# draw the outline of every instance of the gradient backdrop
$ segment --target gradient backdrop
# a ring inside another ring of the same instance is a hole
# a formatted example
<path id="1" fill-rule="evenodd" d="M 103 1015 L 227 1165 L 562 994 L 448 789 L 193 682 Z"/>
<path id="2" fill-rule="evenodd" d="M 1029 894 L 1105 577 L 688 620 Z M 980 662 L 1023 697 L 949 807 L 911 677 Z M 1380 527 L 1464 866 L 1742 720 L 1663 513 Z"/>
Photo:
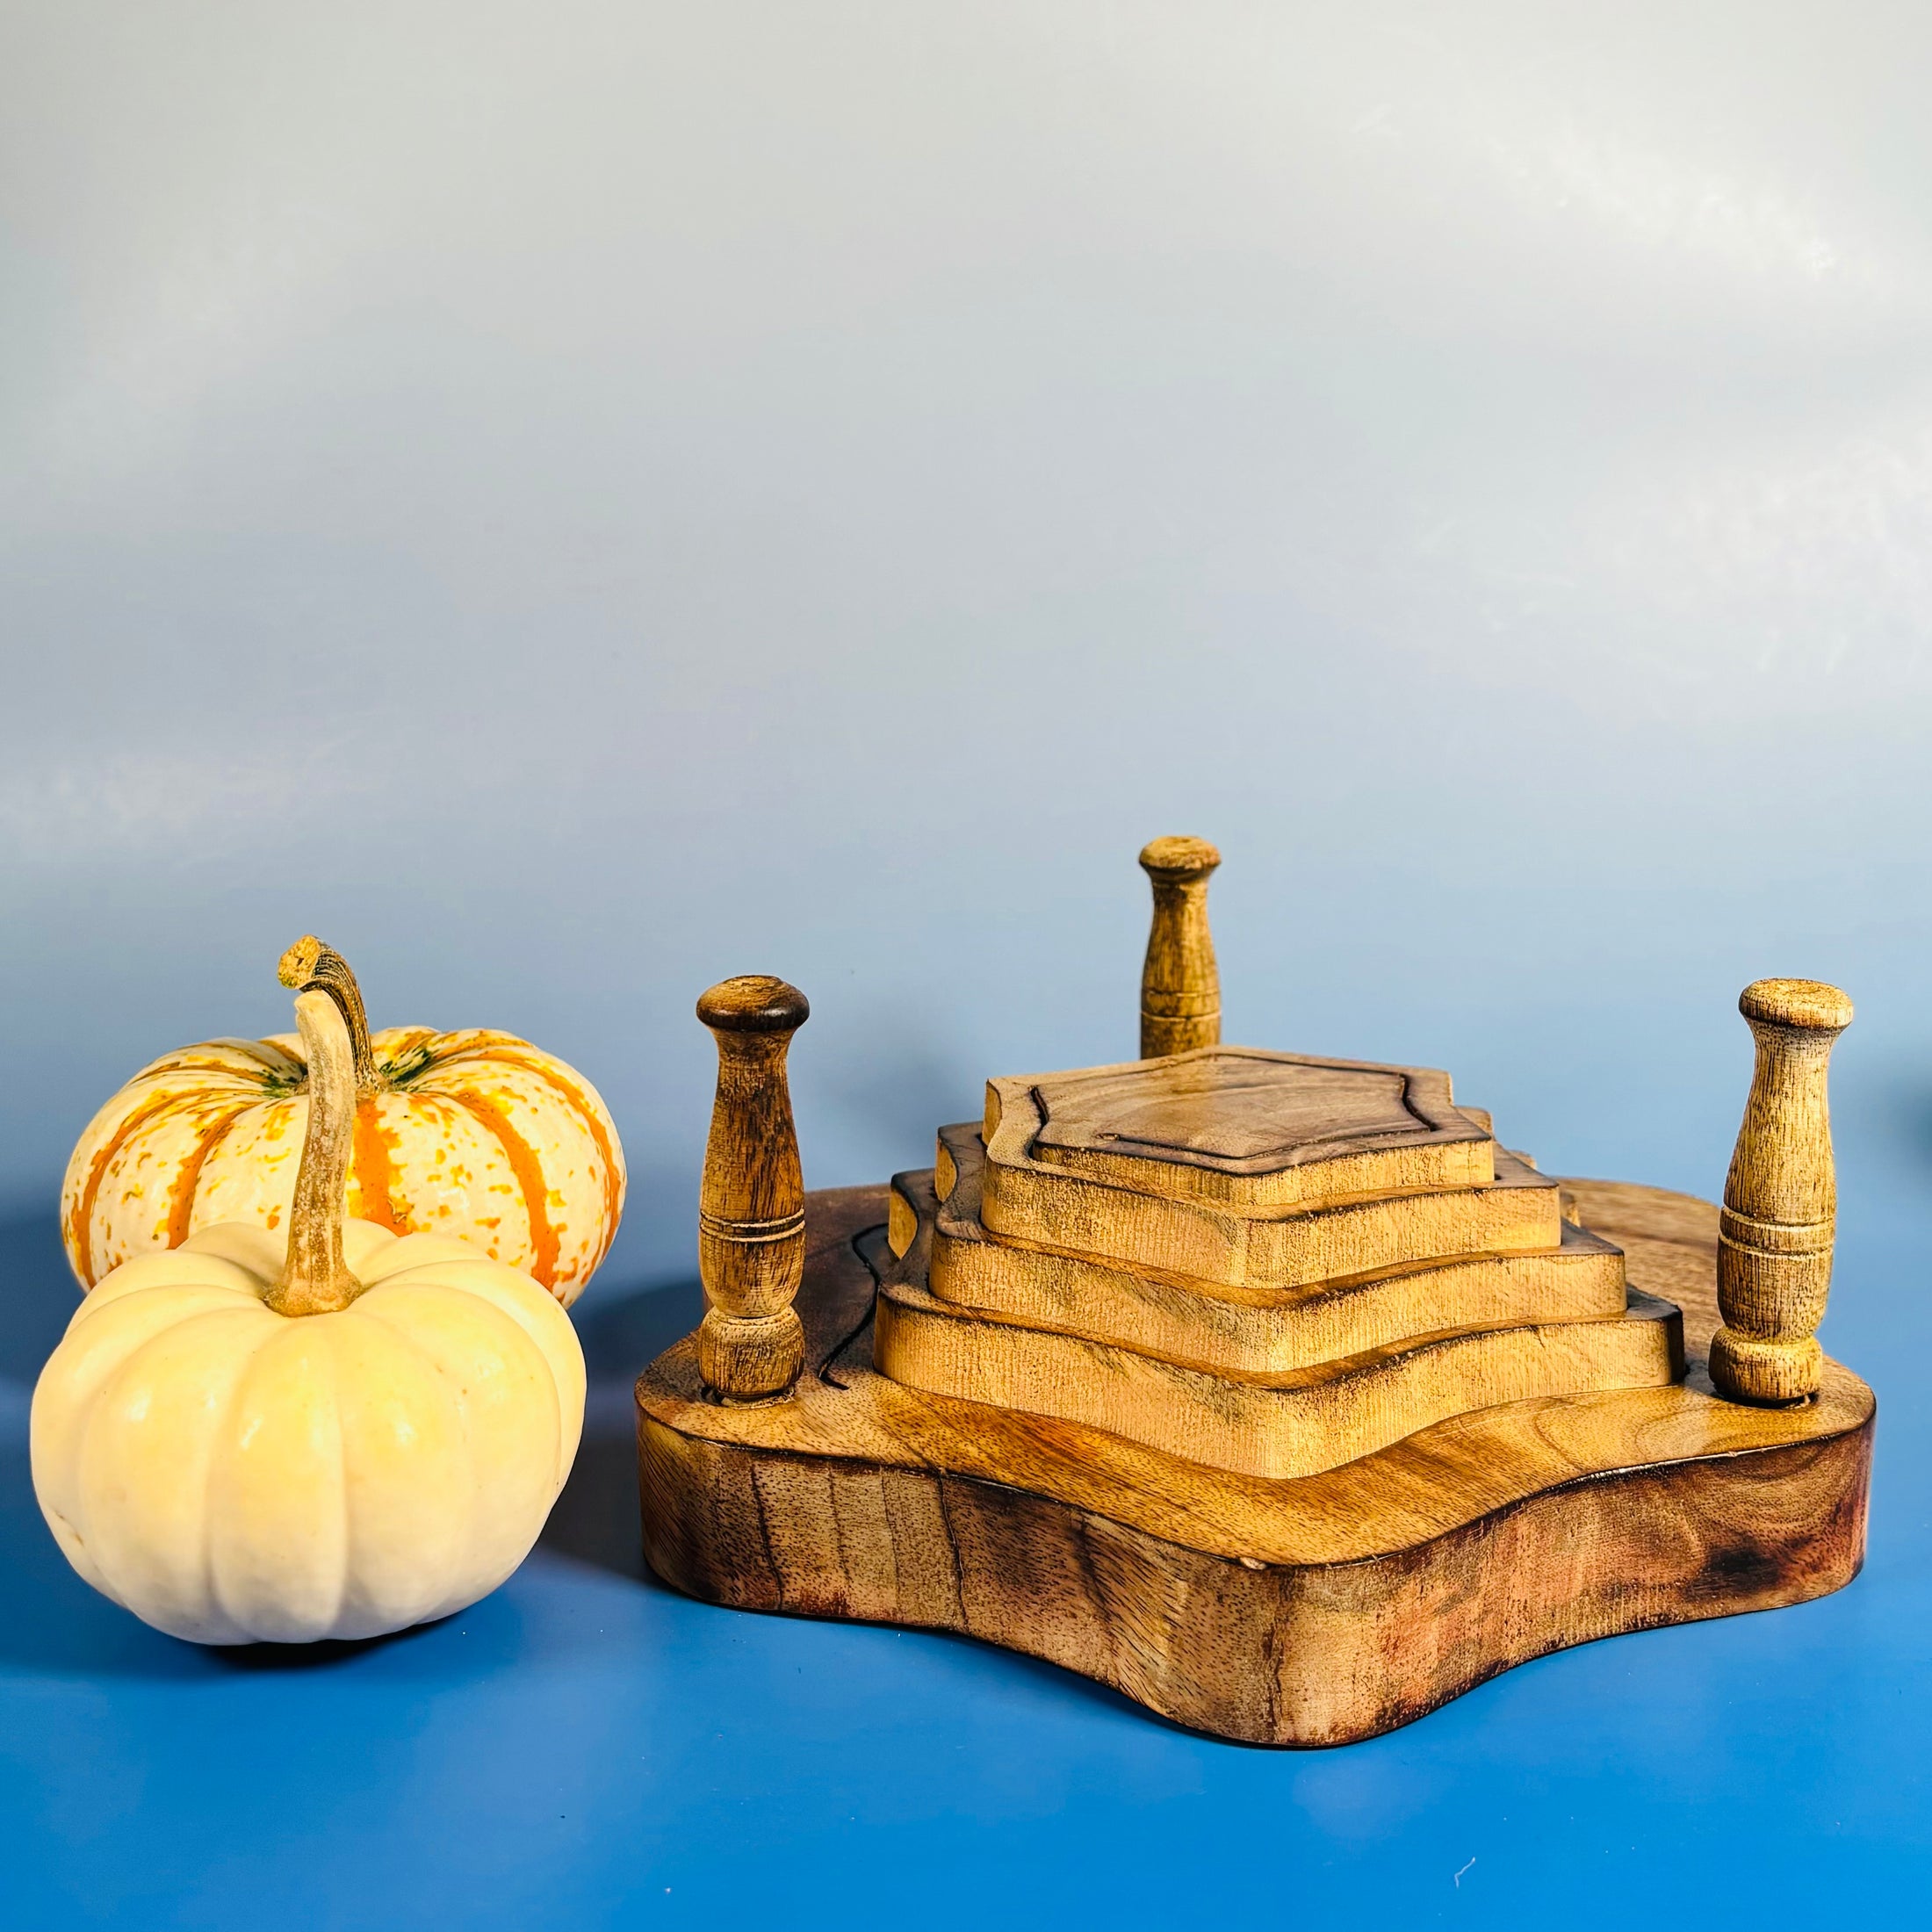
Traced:
<path id="1" fill-rule="evenodd" d="M 7 4 L 0 19 L 0 1394 L 9 1583 L 0 1594 L 0 1899 L 14 1924 L 835 1922 L 1387 1922 L 1561 1911 L 1575 1924 L 1882 1905 L 1931 1874 L 1932 1533 L 1923 1222 L 1932 1201 L 1932 1031 L 1925 1010 L 1932 703 L 1932 15 L 1917 4 Z M 983 1077 L 1129 1056 L 1147 898 L 1134 852 L 1165 831 L 1222 844 L 1213 904 L 1232 1039 L 1442 1065 L 1547 1168 L 1718 1190 L 1750 1066 L 1737 989 L 1772 972 L 1833 978 L 1859 1003 L 1834 1077 L 1844 1208 L 1830 1344 L 1877 1383 L 1883 1409 L 1871 1568 L 1842 1597 L 1779 1616 L 1626 1640 L 1527 1667 L 1398 1736 L 1336 1755 L 1256 1755 L 1177 1734 L 1066 1676 L 951 1640 L 724 1616 L 639 1580 L 625 1445 L 627 1375 L 695 1318 L 694 1215 L 712 1059 L 691 1001 L 728 972 L 778 971 L 812 998 L 793 1075 L 808 1183 L 869 1181 L 927 1158 L 933 1126 L 977 1113 Z M 192 1038 L 286 1027 L 276 955 L 313 928 L 357 963 L 377 1021 L 509 1027 L 576 1063 L 607 1096 L 630 1151 L 630 1219 L 578 1316 L 598 1381 L 587 1455 L 544 1548 L 498 1597 L 434 1632 L 306 1662 L 204 1656 L 143 1631 L 69 1577 L 38 1520 L 25 1467 L 27 1392 L 72 1305 L 53 1212 L 66 1151 L 97 1104 L 145 1058 Z"/>

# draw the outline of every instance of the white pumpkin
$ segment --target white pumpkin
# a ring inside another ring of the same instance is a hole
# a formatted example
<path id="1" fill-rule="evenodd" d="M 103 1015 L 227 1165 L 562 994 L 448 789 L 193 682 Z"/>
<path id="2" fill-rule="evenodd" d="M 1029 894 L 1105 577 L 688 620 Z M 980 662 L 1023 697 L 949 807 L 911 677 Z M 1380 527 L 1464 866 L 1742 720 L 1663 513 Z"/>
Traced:
<path id="1" fill-rule="evenodd" d="M 216 1225 L 116 1269 L 88 1294 L 35 1387 L 31 1461 L 38 1500 L 62 1551 L 86 1582 L 162 1632 L 210 1644 L 367 1637 L 443 1616 L 478 1600 L 506 1579 L 530 1549 L 571 1468 L 581 1430 L 586 1370 L 573 1325 L 551 1293 L 528 1275 L 447 1236 L 396 1234 L 342 1211 L 356 1099 L 352 1046 L 339 1009 L 324 991 L 305 991 L 295 1002 L 314 1092 L 286 1242 L 254 1224 Z"/>

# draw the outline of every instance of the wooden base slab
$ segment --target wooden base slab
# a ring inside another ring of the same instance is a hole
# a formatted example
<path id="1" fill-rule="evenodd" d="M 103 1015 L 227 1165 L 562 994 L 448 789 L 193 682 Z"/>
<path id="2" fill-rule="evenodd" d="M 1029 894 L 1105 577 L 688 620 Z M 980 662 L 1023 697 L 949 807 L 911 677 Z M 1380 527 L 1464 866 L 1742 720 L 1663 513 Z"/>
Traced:
<path id="1" fill-rule="evenodd" d="M 1216 1470 L 1085 1425 L 906 1388 L 871 1368 L 872 1274 L 860 1247 L 888 1218 L 883 1187 L 809 1196 L 807 1275 L 797 1305 L 807 1331 L 807 1370 L 789 1401 L 737 1409 L 705 1401 L 690 1338 L 659 1357 L 637 1384 L 645 1552 L 660 1575 L 694 1596 L 732 1606 L 966 1632 L 1099 1678 L 1177 1722 L 1235 1740 L 1280 1745 L 1334 1745 L 1388 1731 L 1530 1656 L 1619 1632 L 1794 1603 L 1842 1587 L 1862 1563 L 1874 1402 L 1860 1379 L 1828 1362 L 1820 1396 L 1794 1409 L 1760 1409 L 1719 1400 L 1698 1365 L 1683 1386 L 1534 1398 L 1443 1421 L 1337 1469 L 1285 1480 Z M 1568 1182 L 1587 1223 L 1625 1249 L 1631 1285 L 1682 1308 L 1687 1352 L 1698 1361 L 1714 1327 L 1715 1208 L 1686 1197 L 1614 1184 Z"/>

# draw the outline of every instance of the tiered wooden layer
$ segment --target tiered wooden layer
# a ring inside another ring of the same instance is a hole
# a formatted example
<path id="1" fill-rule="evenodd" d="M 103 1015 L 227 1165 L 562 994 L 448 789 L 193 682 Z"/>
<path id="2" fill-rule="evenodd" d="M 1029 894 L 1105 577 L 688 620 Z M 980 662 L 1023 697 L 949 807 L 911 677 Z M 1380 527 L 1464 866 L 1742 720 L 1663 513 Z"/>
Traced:
<path id="1" fill-rule="evenodd" d="M 1218 1468 L 1279 1478 L 1310 1475 L 1387 1446 L 1421 1428 L 1468 1410 L 1531 1397 L 1669 1385 L 1683 1375 L 1681 1320 L 1672 1304 L 1625 1291 L 1617 1251 L 1578 1230 L 1582 1258 L 1616 1261 L 1616 1307 L 1568 1318 L 1525 1314 L 1499 1323 L 1448 1320 L 1468 1310 L 1443 1308 L 1432 1317 L 1417 1313 L 1445 1271 L 1431 1266 L 1370 1285 L 1325 1285 L 1301 1304 L 1364 1300 L 1388 1318 L 1393 1337 L 1310 1366 L 1248 1373 L 1211 1371 L 1068 1330 L 1041 1327 L 943 1301 L 926 1286 L 938 1206 L 930 1171 L 894 1179 L 890 1214 L 895 1234 L 880 1261 L 874 1362 L 880 1373 L 912 1388 L 1086 1424 Z M 1451 1280 L 1467 1287 L 1481 1264 L 1466 1264 Z M 1523 1286 L 1492 1262 L 1495 1280 L 1509 1287 Z M 910 1218 L 913 1235 L 902 1253 L 898 1240 Z M 1561 1256 L 1539 1257 L 1554 1273 Z"/>
<path id="2" fill-rule="evenodd" d="M 1038 1328 L 1059 1330 L 1201 1368 L 1248 1375 L 1287 1372 L 1357 1354 L 1407 1337 L 1460 1326 L 1539 1320 L 1578 1321 L 1618 1316 L 1625 1307 L 1623 1258 L 1614 1245 L 1562 1217 L 1558 1189 L 1518 1157 L 1495 1150 L 1496 1189 L 1526 1194 L 1546 1246 L 1398 1263 L 1297 1287 L 1225 1284 L 990 1237 L 980 1217 L 985 1149 L 973 1126 L 940 1131 L 928 1285 L 939 1300 Z M 903 1256 L 915 1237 L 919 1183 L 904 1176 L 892 1194 L 892 1246 Z"/>
<path id="3" fill-rule="evenodd" d="M 1386 1067 L 1215 1046 L 1159 1060 L 1040 1078 L 989 1082 L 981 1224 L 999 1243 L 1037 1246 L 1219 1284 L 1291 1287 L 1387 1267 L 1459 1255 L 1553 1250 L 1560 1241 L 1555 1190 L 1541 1185 L 1494 1187 L 1494 1141 L 1486 1126 L 1450 1105 L 1448 1076 L 1431 1070 Z"/>
<path id="4" fill-rule="evenodd" d="M 1490 1123 L 1453 1107 L 1449 1076 L 1438 1070 L 1335 1060 L 1219 1044 L 1161 1057 L 1039 1077 L 998 1078 L 988 1083 L 984 1128 L 992 1159 L 1003 1166 L 1080 1176 L 1128 1192 L 1215 1203 L 1262 1215 L 1384 1194 L 1487 1186 L 1492 1177 Z"/>
<path id="5" fill-rule="evenodd" d="M 941 1129 L 935 1171 L 896 1179 L 873 1351 L 879 1372 L 926 1391 L 1081 1422 L 1216 1467 L 1282 1478 L 1316 1474 L 1468 1409 L 1535 1397 L 1668 1385 L 1683 1375 L 1681 1323 L 1673 1307 L 1643 1297 L 1627 1302 L 1618 1251 L 1562 1220 L 1558 1187 L 1496 1144 L 1487 1114 L 1456 1109 L 1445 1073 L 1214 1046 L 1159 1060 L 989 1085 L 984 1127 Z"/>

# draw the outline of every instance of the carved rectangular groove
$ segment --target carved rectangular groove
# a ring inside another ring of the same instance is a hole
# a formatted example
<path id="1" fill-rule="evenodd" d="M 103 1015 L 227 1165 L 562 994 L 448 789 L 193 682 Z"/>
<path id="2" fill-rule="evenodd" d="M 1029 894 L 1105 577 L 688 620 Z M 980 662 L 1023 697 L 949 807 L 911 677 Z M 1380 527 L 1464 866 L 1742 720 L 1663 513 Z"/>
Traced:
<path id="1" fill-rule="evenodd" d="M 1045 1076 L 998 1078 L 988 1083 L 984 1132 L 996 1160 L 1017 1165 L 1030 1162 L 1080 1173 L 1117 1189 L 1215 1203 L 1244 1213 L 1279 1213 L 1388 1193 L 1488 1185 L 1492 1176 L 1489 1127 L 1452 1105 L 1450 1077 L 1438 1070 L 1334 1060 L 1218 1044 L 1159 1058 Z"/>

